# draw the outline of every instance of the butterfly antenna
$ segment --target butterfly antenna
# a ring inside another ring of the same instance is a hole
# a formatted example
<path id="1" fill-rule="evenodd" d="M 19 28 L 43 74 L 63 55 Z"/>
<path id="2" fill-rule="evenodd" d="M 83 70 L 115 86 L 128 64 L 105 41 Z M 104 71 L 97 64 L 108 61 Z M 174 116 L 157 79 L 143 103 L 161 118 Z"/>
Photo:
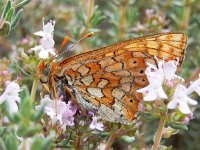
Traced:
<path id="1" fill-rule="evenodd" d="M 76 46 L 82 41 L 85 39 L 89 38 L 94 35 L 94 32 L 91 32 L 87 34 L 86 35 L 76 42 L 71 46 L 61 53 L 59 55 L 59 51 L 68 43 L 69 39 L 70 38 L 66 37 L 64 38 L 62 43 L 59 49 L 56 54 L 51 60 L 50 62 L 51 62 L 56 58 L 62 55 L 68 51 L 69 51 Z"/>

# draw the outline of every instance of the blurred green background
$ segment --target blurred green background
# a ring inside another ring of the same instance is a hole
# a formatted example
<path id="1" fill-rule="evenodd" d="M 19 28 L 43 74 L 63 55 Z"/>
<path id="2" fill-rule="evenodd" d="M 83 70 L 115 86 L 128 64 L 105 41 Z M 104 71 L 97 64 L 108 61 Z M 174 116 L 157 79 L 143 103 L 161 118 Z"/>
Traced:
<path id="1" fill-rule="evenodd" d="M 123 40 L 148 34 L 163 32 L 175 32 L 179 31 L 188 34 L 188 45 L 184 63 L 181 72 L 181 74 L 186 80 L 191 81 L 198 77 L 200 70 L 200 0 L 144 0 L 92 0 L 61 0 L 57 1 L 53 0 L 32 0 L 29 4 L 25 6 L 23 15 L 15 29 L 10 34 L 8 37 L 0 37 L 0 57 L 18 58 L 22 51 L 25 51 L 29 56 L 33 53 L 29 50 L 37 44 L 37 38 L 33 33 L 42 29 L 42 18 L 46 21 L 52 19 L 56 21 L 54 38 L 56 42 L 57 49 L 62 42 L 64 36 L 68 36 L 70 39 L 70 43 L 76 42 L 76 41 L 89 32 L 95 32 L 95 35 L 91 38 L 86 40 L 76 47 L 74 51 L 67 53 L 67 56 L 76 54 L 98 48 Z M 182 131 L 168 140 L 166 145 L 173 145 L 173 149 L 182 150 L 190 149 L 195 150 L 200 149 L 200 106 L 198 105 L 194 115 L 195 119 L 190 122 L 188 131 Z M 151 121 L 151 129 L 147 124 L 145 128 L 145 143 L 151 145 L 151 141 L 156 128 L 156 122 L 155 127 Z M 114 147 L 119 148 L 123 145 L 123 141 L 117 140 Z M 2 6 L 6 1 L 1 1 Z"/>

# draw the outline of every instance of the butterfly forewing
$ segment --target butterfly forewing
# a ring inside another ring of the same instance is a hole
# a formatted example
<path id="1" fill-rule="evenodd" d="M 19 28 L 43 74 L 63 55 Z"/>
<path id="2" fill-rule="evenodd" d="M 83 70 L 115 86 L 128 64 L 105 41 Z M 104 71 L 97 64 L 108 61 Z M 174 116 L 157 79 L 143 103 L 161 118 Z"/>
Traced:
<path id="1" fill-rule="evenodd" d="M 173 59 L 179 60 L 178 68 L 180 68 L 184 58 L 185 49 L 187 41 L 185 34 L 179 33 L 163 33 L 150 36 L 146 36 L 125 41 L 106 47 L 67 58 L 58 63 L 59 68 L 57 71 L 57 75 L 61 76 L 65 76 L 68 83 L 67 88 L 73 93 L 76 100 L 82 107 L 93 110 L 98 114 L 102 116 L 102 118 L 112 122 L 129 123 L 133 122 L 137 108 L 137 104 L 142 97 L 136 90 L 147 85 L 148 81 L 144 73 L 145 72 L 147 61 L 156 65 L 155 55 L 159 59 L 171 60 Z"/>

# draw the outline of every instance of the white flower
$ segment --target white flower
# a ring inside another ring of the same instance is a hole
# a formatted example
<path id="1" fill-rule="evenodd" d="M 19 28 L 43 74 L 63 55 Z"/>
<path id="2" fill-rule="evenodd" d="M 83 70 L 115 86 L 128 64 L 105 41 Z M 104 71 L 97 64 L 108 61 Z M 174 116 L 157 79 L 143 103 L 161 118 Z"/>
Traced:
<path id="1" fill-rule="evenodd" d="M 38 54 L 40 58 L 44 59 L 48 58 L 49 54 L 49 53 L 53 55 L 57 54 L 55 52 L 55 47 L 54 49 L 55 42 L 53 38 L 53 34 L 55 23 L 55 21 L 50 20 L 52 21 L 48 22 L 45 26 L 43 22 L 43 31 L 39 31 L 33 34 L 41 36 L 43 38 L 40 41 L 40 45 L 33 48 L 32 49 L 32 50 L 37 51 L 38 51 L 39 54 Z"/>
<path id="2" fill-rule="evenodd" d="M 89 127 L 93 130 L 96 129 L 102 131 L 103 131 L 103 124 L 102 123 L 98 123 L 97 121 L 97 117 L 93 117 L 93 119 Z"/>
<path id="3" fill-rule="evenodd" d="M 72 126 L 74 125 L 74 120 L 73 116 L 76 112 L 77 108 L 75 105 L 74 107 L 72 106 L 70 100 L 67 105 L 66 103 L 60 100 L 57 101 L 57 113 L 56 115 L 55 101 L 51 100 L 49 96 L 48 95 L 44 95 L 46 96 L 41 100 L 40 105 L 36 106 L 36 110 L 38 110 L 42 108 L 44 105 L 44 112 L 51 118 L 52 124 L 56 124 L 54 123 L 59 122 L 61 126 L 62 129 L 65 130 L 65 126 L 67 125 Z"/>
<path id="4" fill-rule="evenodd" d="M 176 73 L 175 75 L 177 68 L 177 63 L 176 65 L 174 61 L 169 61 L 163 64 L 163 71 L 165 80 L 170 80 L 175 78 L 176 77 Z"/>
<path id="5" fill-rule="evenodd" d="M 154 72 L 155 72 L 161 75 L 163 80 L 163 82 L 169 80 L 171 80 L 177 77 L 176 73 L 175 75 L 177 68 L 177 64 L 179 63 L 174 64 L 176 63 L 172 60 L 165 63 L 163 59 L 163 61 L 158 61 L 157 59 L 158 63 L 158 68 L 155 66 L 151 64 L 150 66 L 149 63 L 147 68 L 149 68 L 155 70 Z"/>
<path id="6" fill-rule="evenodd" d="M 46 24 L 45 25 L 43 20 L 43 31 L 39 31 L 34 33 L 36 35 L 44 37 L 45 36 L 53 35 L 55 23 L 56 22 L 51 20 Z"/>
<path id="7" fill-rule="evenodd" d="M 62 114 L 66 111 L 67 107 L 65 102 L 58 100 L 57 101 L 57 113 L 56 115 L 55 101 L 54 101 L 50 99 L 49 95 L 45 95 L 45 97 L 40 101 L 40 105 L 39 105 L 35 107 L 37 111 L 39 109 L 41 109 L 44 105 L 44 112 L 51 118 L 52 124 L 55 124 L 57 121 L 61 124 L 63 124 L 62 118 Z"/>
<path id="8" fill-rule="evenodd" d="M 145 71 L 145 75 L 146 73 L 149 83 L 149 85 L 141 89 L 137 90 L 137 92 L 142 93 L 143 93 L 144 97 L 143 99 L 146 101 L 152 101 L 157 99 L 158 98 L 162 98 L 166 99 L 167 97 L 167 96 L 164 91 L 162 87 L 163 81 L 164 81 L 163 76 L 163 74 L 159 74 L 160 70 L 157 69 L 154 65 L 148 64 L 148 66 L 146 70 Z"/>
<path id="9" fill-rule="evenodd" d="M 19 92 L 21 91 L 19 86 L 18 84 L 14 82 L 10 82 L 7 86 L 4 92 L 0 97 L 0 104 L 4 103 L 5 102 L 6 102 L 8 113 L 12 115 L 14 113 L 18 111 L 18 107 L 17 102 L 19 103 L 20 101 Z"/>
<path id="10" fill-rule="evenodd" d="M 142 98 L 146 101 L 152 101 L 158 99 L 156 98 L 161 98 L 166 99 L 167 97 L 167 96 L 164 91 L 162 87 L 162 77 L 158 74 L 150 74 L 152 75 L 147 75 L 149 83 L 149 85 L 148 86 L 141 89 L 137 90 L 137 92 L 142 93 L 144 94 L 144 98 Z"/>
<path id="11" fill-rule="evenodd" d="M 192 105 L 196 105 L 197 103 L 197 102 L 189 97 L 188 97 L 187 93 L 187 89 L 184 85 L 178 84 L 176 88 L 173 96 L 171 101 L 169 102 L 167 106 L 169 109 L 173 109 L 177 107 L 178 105 L 179 110 L 183 113 L 185 114 L 189 114 L 191 112 L 189 107 L 188 104 Z"/>
<path id="12" fill-rule="evenodd" d="M 164 91 L 162 87 L 163 83 L 167 81 L 167 83 L 173 79 L 177 77 L 175 73 L 177 68 L 177 64 L 174 63 L 174 61 L 169 61 L 165 63 L 164 60 L 162 61 L 158 61 L 158 67 L 154 66 L 153 64 L 147 63 L 148 67 L 146 68 L 145 73 L 148 79 L 149 83 L 149 85 L 141 89 L 137 90 L 137 92 L 142 93 L 143 93 L 144 97 L 143 99 L 146 101 L 152 101 L 158 99 L 156 98 L 160 98 L 167 99 L 167 96 Z"/>
<path id="13" fill-rule="evenodd" d="M 193 82 L 188 88 L 187 93 L 188 95 L 194 92 L 196 92 L 200 97 L 200 76 L 199 74 L 199 79 Z"/>

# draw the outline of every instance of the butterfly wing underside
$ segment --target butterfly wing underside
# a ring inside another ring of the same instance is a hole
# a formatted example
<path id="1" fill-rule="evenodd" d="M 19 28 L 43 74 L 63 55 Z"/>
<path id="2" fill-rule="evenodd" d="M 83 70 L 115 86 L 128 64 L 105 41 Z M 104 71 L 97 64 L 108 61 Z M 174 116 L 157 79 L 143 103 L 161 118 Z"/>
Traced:
<path id="1" fill-rule="evenodd" d="M 178 67 L 179 69 L 183 62 L 187 39 L 186 35 L 181 33 L 162 33 L 150 36 L 146 36 L 125 41 L 106 47 L 67 58 L 59 63 L 60 68 L 59 74 L 64 74 L 70 86 L 68 87 L 73 93 L 78 103 L 85 108 L 93 110 L 103 118 L 103 119 L 114 122 L 118 122 L 126 124 L 128 123 L 132 123 L 136 116 L 137 107 L 139 100 L 143 97 L 135 91 L 147 85 L 148 81 L 144 72 L 147 66 L 147 62 L 152 63 L 156 65 L 155 55 L 158 59 L 173 60 L 179 60 Z"/>

